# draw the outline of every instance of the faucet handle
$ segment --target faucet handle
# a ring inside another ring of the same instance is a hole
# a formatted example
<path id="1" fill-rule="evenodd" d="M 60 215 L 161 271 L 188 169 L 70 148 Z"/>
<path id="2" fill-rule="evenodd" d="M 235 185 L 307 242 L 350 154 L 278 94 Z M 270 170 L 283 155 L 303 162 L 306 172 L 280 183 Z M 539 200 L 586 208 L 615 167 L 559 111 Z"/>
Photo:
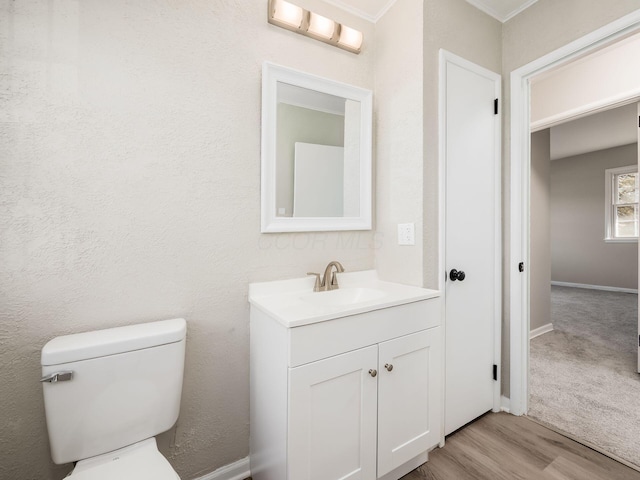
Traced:
<path id="1" fill-rule="evenodd" d="M 320 275 L 319 273 L 311 272 L 307 272 L 307 275 L 314 275 L 316 276 L 313 290 L 314 292 L 318 292 L 321 291 L 321 284 Z"/>
<path id="2" fill-rule="evenodd" d="M 334 270 L 331 275 L 331 279 L 330 283 L 327 287 L 327 290 L 331 290 L 338 289 L 339 287 L 336 273 Z"/>

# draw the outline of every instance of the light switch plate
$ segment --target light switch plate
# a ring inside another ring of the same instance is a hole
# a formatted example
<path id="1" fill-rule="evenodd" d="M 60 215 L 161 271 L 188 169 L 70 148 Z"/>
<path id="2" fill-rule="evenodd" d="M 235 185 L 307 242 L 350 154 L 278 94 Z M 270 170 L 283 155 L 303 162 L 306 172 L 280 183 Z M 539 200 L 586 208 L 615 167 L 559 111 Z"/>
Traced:
<path id="1" fill-rule="evenodd" d="M 415 223 L 406 223 L 404 224 L 398 224 L 398 245 L 415 245 Z"/>

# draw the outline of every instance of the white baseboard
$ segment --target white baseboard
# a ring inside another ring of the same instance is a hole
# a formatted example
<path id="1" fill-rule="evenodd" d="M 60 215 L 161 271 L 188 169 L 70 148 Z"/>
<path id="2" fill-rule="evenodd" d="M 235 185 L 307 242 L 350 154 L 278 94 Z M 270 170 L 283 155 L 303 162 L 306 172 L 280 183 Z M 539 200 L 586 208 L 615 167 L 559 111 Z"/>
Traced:
<path id="1" fill-rule="evenodd" d="M 510 398 L 503 396 L 501 396 L 501 411 L 508 413 L 510 413 Z"/>
<path id="2" fill-rule="evenodd" d="M 634 289 L 626 288 L 595 285 L 583 284 L 567 282 L 551 281 L 551 285 L 578 288 L 590 289 L 608 291 L 628 293 L 633 293 L 638 294 L 638 289 Z"/>
<path id="3" fill-rule="evenodd" d="M 551 322 L 547 324 L 530 331 L 530 337 L 529 335 L 530 340 L 543 334 L 553 331 L 553 326 Z"/>
<path id="4" fill-rule="evenodd" d="M 250 470 L 249 457 L 246 457 L 233 463 L 222 467 L 210 473 L 193 480 L 244 480 L 250 476 Z"/>

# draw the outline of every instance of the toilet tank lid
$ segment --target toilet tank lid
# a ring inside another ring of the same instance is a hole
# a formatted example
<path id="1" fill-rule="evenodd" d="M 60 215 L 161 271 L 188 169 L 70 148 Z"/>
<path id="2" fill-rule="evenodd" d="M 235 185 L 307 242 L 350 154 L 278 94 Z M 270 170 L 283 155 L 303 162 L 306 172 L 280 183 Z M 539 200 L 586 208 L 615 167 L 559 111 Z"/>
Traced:
<path id="1" fill-rule="evenodd" d="M 181 318 L 159 321 L 68 335 L 57 337 L 49 341 L 43 348 L 41 354 L 41 366 L 48 366 L 96 358 L 148 348 L 181 341 L 186 336 L 186 321 Z"/>

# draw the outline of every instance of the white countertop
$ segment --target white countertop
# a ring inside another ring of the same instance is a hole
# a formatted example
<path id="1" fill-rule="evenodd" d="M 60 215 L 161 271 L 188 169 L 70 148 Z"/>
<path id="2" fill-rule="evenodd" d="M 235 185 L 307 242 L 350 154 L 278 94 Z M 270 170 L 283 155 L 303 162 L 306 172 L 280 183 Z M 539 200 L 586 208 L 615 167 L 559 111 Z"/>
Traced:
<path id="1" fill-rule="evenodd" d="M 328 292 L 313 292 L 315 277 L 311 276 L 288 280 L 257 283 L 249 284 L 249 303 L 275 319 L 288 328 L 301 326 L 342 317 L 432 298 L 441 296 L 439 291 L 389 282 L 379 280 L 376 270 L 337 273 L 339 289 Z M 341 298 L 352 297 L 360 299 L 352 303 L 338 304 Z"/>

